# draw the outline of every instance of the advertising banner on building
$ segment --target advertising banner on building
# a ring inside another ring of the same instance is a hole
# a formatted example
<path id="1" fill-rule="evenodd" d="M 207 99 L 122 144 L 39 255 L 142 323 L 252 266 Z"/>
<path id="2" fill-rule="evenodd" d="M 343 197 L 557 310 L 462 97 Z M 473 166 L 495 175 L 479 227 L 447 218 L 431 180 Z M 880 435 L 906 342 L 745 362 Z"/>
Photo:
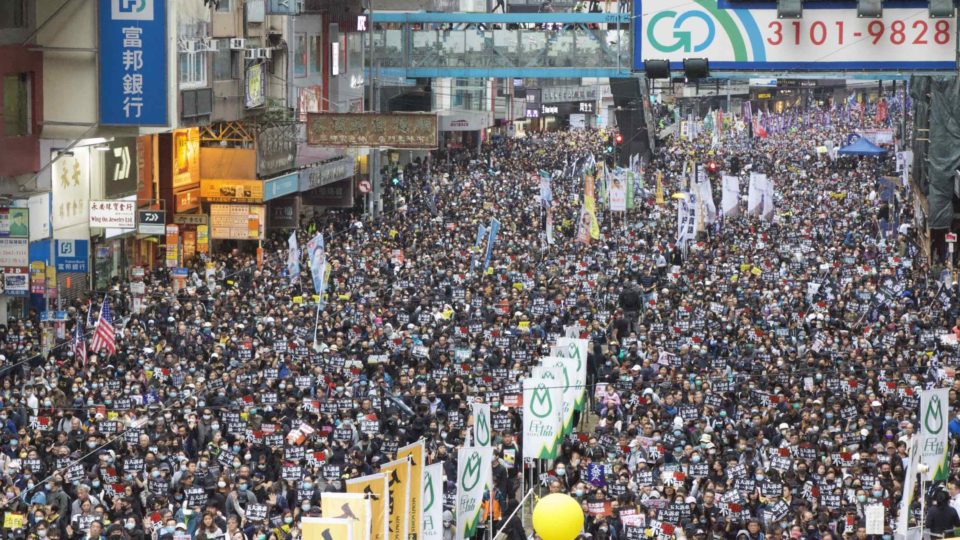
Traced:
<path id="1" fill-rule="evenodd" d="M 0 238 L 29 238 L 29 227 L 30 221 L 28 208 L 15 207 L 13 208 L 0 208 Z"/>
<path id="2" fill-rule="evenodd" d="M 52 167 L 53 223 L 54 230 L 59 230 L 78 225 L 87 225 L 89 218 L 89 174 L 90 168 L 89 149 L 85 147 L 81 148 L 74 147 L 70 152 L 66 152 L 58 157 L 56 152 L 51 159 L 56 159 Z"/>
<path id="3" fill-rule="evenodd" d="M 119 138 L 107 144 L 107 150 L 99 153 L 102 160 L 101 170 L 104 189 L 104 196 L 109 199 L 113 199 L 132 194 L 138 190 L 138 138 L 131 137 L 129 138 Z"/>
<path id="4" fill-rule="evenodd" d="M 0 267 L 27 267 L 29 264 L 29 241 L 26 239 L 4 238 L 0 238 Z"/>
<path id="5" fill-rule="evenodd" d="M 246 68 L 245 95 L 245 108 L 253 108 L 263 106 L 265 102 L 264 72 L 262 63 L 255 63 Z"/>
<path id="6" fill-rule="evenodd" d="M 361 113 L 309 113 L 307 119 L 307 141 L 308 145 L 331 146 L 358 146 L 415 149 L 433 149 L 437 147 L 438 120 L 436 114 L 383 114 Z"/>
<path id="7" fill-rule="evenodd" d="M 2 284 L 3 288 L 2 294 L 9 296 L 24 297 L 29 296 L 30 292 L 29 279 L 29 267 L 4 267 Z"/>
<path id="8" fill-rule="evenodd" d="M 337 159 L 323 163 L 318 163 L 303 169 L 299 172 L 299 189 L 301 192 L 310 190 L 336 182 L 353 176 L 355 172 L 355 163 L 353 158 L 348 156 L 344 156 Z"/>
<path id="9" fill-rule="evenodd" d="M 31 196 L 28 200 L 27 206 L 29 210 L 29 238 L 31 242 L 51 237 L 51 214 L 52 196 L 50 192 Z"/>
<path id="10" fill-rule="evenodd" d="M 301 201 L 302 205 L 320 206 L 332 208 L 351 208 L 354 203 L 354 182 L 352 178 L 321 187 L 316 188 L 301 194 Z"/>
<path id="11" fill-rule="evenodd" d="M 260 178 L 271 176 L 295 168 L 296 164 L 298 128 L 295 124 L 288 124 L 259 130 L 256 135 L 257 175 Z"/>
<path id="12" fill-rule="evenodd" d="M 263 184 L 262 180 L 223 180 L 201 179 L 200 195 L 201 199 L 206 202 L 256 203 L 262 202 L 264 197 Z"/>
<path id="13" fill-rule="evenodd" d="M 778 18 L 777 2 L 755 3 L 746 8 L 728 0 L 716 0 L 679 4 L 674 0 L 639 0 L 633 3 L 634 27 L 634 69 L 643 71 L 643 58 L 668 58 L 673 70 L 682 70 L 685 57 L 709 58 L 710 69 L 752 70 L 893 70 L 932 69 L 953 70 L 956 63 L 956 23 L 953 18 L 929 19 L 927 2 L 917 2 L 908 6 L 884 7 L 881 18 L 859 17 L 855 1 L 842 9 L 812 3 L 804 8 L 802 21 Z"/>
<path id="14" fill-rule="evenodd" d="M 265 227 L 265 211 L 263 205 L 213 204 L 210 207 L 210 239 L 250 240 L 262 238 Z M 256 221 L 259 229 L 259 237 L 251 237 L 251 231 L 250 227 L 251 221 Z"/>
<path id="15" fill-rule="evenodd" d="M 114 201 L 90 201 L 89 218 L 90 227 L 116 228 L 119 229 L 132 229 L 136 228 L 136 216 L 137 208 L 136 201 L 112 200 Z"/>
<path id="16" fill-rule="evenodd" d="M 174 212 L 188 212 L 200 207 L 201 199 L 200 192 L 200 188 L 196 187 L 174 193 Z"/>
<path id="17" fill-rule="evenodd" d="M 267 227 L 271 229 L 282 229 L 297 228 L 300 208 L 300 198 L 295 196 L 272 200 L 268 208 L 268 222 Z"/>
<path id="18" fill-rule="evenodd" d="M 99 0 L 99 51 L 113 51 L 99 56 L 99 101 L 100 125 L 167 125 L 167 79 L 166 0 Z"/>
<path id="19" fill-rule="evenodd" d="M 172 186 L 176 189 L 198 183 L 200 178 L 199 173 L 200 138 L 198 128 L 179 129 L 172 133 L 172 156 L 173 160 L 172 177 Z"/>
<path id="20" fill-rule="evenodd" d="M 287 195 L 298 192 L 299 173 L 292 173 L 275 178 L 268 179 L 263 181 L 264 201 L 269 201 Z"/>
<path id="21" fill-rule="evenodd" d="M 61 240 L 59 239 L 55 241 L 55 265 L 57 272 L 79 272 L 84 273 L 88 272 L 89 246 L 89 240 Z"/>

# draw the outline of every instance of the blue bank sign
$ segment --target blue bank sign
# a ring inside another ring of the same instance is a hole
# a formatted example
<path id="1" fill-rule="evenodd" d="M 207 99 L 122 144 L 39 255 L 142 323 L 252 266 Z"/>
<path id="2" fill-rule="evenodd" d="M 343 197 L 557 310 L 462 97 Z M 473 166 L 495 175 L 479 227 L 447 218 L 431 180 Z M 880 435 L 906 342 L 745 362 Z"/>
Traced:
<path id="1" fill-rule="evenodd" d="M 55 241 L 55 258 L 56 270 L 59 272 L 77 272 L 84 273 L 88 272 L 89 240 L 61 240 L 59 239 Z"/>
<path id="2" fill-rule="evenodd" d="M 99 35 L 100 65 L 99 91 L 100 97 L 100 123 L 106 125 L 167 125 L 166 34 L 166 0 L 99 0 Z"/>

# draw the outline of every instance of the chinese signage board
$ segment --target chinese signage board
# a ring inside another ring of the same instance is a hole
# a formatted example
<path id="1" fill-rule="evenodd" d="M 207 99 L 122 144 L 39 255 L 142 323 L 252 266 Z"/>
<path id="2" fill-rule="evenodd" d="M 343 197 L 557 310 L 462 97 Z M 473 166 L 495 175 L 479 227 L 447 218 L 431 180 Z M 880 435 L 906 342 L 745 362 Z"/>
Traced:
<path id="1" fill-rule="evenodd" d="M 299 176 L 299 191 L 305 191 L 326 185 L 341 180 L 352 177 L 355 171 L 355 162 L 350 156 L 345 156 L 332 161 L 313 165 L 300 171 Z"/>
<path id="2" fill-rule="evenodd" d="M 298 222 L 300 203 L 300 198 L 295 196 L 277 199 L 271 202 L 268 212 L 268 228 L 275 229 L 280 229 L 297 228 Z"/>
<path id="3" fill-rule="evenodd" d="M 10 296 L 17 296 L 24 297 L 29 296 L 30 292 L 29 279 L 29 268 L 25 267 L 3 267 L 3 294 Z"/>
<path id="4" fill-rule="evenodd" d="M 56 159 L 52 167 L 52 188 L 53 212 L 52 221 L 54 230 L 60 230 L 79 225 L 86 226 L 88 222 L 89 180 L 90 161 L 88 148 L 75 148 L 60 155 L 54 153 L 52 159 Z"/>
<path id="5" fill-rule="evenodd" d="M 167 117 L 166 0 L 99 0 L 99 63 L 99 95 L 100 123 L 104 125 L 168 125 Z"/>
<path id="6" fill-rule="evenodd" d="M 745 70 L 953 70 L 956 64 L 956 21 L 952 18 L 932 19 L 928 17 L 928 2 L 919 0 L 898 2 L 896 7 L 885 7 L 879 19 L 857 17 L 857 2 L 848 0 L 821 7 L 813 2 L 803 10 L 803 18 L 796 20 L 777 19 L 777 2 L 753 4 L 748 8 L 730 0 L 708 0 L 680 5 L 674 0 L 637 0 L 634 6 L 634 56 L 634 69 L 642 71 L 645 58 L 669 59 L 673 70 L 682 70 L 684 58 L 710 58 L 710 69 Z"/>
<path id="7" fill-rule="evenodd" d="M 204 225 L 208 224 L 208 216 L 205 214 L 175 214 L 173 222 L 179 225 Z"/>
<path id="8" fill-rule="evenodd" d="M 136 137 L 116 139 L 107 145 L 107 151 L 98 153 L 102 156 L 102 170 L 104 190 L 104 196 L 111 199 L 135 193 L 138 188 L 138 142 Z"/>
<path id="9" fill-rule="evenodd" d="M 30 220 L 28 208 L 0 208 L 0 238 L 29 238 L 29 228 Z"/>
<path id="10" fill-rule="evenodd" d="M 263 106 L 265 102 L 264 72 L 262 63 L 255 63 L 246 68 L 245 103 L 246 108 L 253 108 Z"/>
<path id="11" fill-rule="evenodd" d="M 17 238 L 0 238 L 0 266 L 7 267 L 26 267 L 29 263 L 29 240 L 25 238 L 21 239 Z"/>
<path id="12" fill-rule="evenodd" d="M 296 164 L 297 146 L 297 126 L 293 124 L 271 127 L 258 131 L 256 139 L 256 171 L 259 178 L 273 175 L 294 168 Z"/>
<path id="13" fill-rule="evenodd" d="M 255 221 L 258 227 L 256 233 L 262 236 L 266 224 L 264 207 L 260 205 L 237 205 L 211 204 L 210 209 L 210 225 L 209 238 L 214 239 L 245 240 L 259 239 L 251 234 L 251 222 Z"/>
<path id="14" fill-rule="evenodd" d="M 307 205 L 320 206 L 334 208 L 349 208 L 353 206 L 354 202 L 354 183 L 353 179 L 347 179 L 327 185 L 316 188 L 302 195 L 302 204 Z"/>
<path id="15" fill-rule="evenodd" d="M 120 229 L 136 229 L 136 214 L 137 210 L 135 201 L 114 200 L 112 201 L 90 201 L 90 206 L 89 215 L 91 227 L 115 228 Z"/>
<path id="16" fill-rule="evenodd" d="M 586 114 L 594 114 L 596 110 L 594 101 L 581 101 L 579 102 L 564 102 L 541 105 L 541 113 L 543 116 L 554 115 Z"/>
<path id="17" fill-rule="evenodd" d="M 175 204 L 174 212 L 186 212 L 200 207 L 200 188 L 198 187 L 181 191 L 174 194 Z"/>
<path id="18" fill-rule="evenodd" d="M 55 263 L 57 272 L 77 272 L 84 273 L 88 272 L 89 240 L 55 240 Z"/>
<path id="19" fill-rule="evenodd" d="M 307 118 L 307 141 L 308 145 L 331 146 L 358 146 L 415 149 L 433 149 L 437 147 L 437 115 L 431 114 L 316 113 L 310 113 Z"/>
<path id="20" fill-rule="evenodd" d="M 165 266 L 169 268 L 173 268 L 178 266 L 179 258 L 179 230 L 178 226 L 174 224 L 166 225 L 165 236 L 165 245 L 166 249 L 165 256 Z"/>
<path id="21" fill-rule="evenodd" d="M 264 185 L 264 201 L 269 201 L 298 191 L 298 187 L 299 173 L 292 173 L 283 176 L 262 181 Z"/>
<path id="22" fill-rule="evenodd" d="M 173 147 L 172 151 L 173 159 L 172 173 L 173 177 L 172 184 L 174 188 L 178 188 L 195 184 L 199 182 L 199 169 L 200 137 L 198 128 L 190 128 L 173 131 L 172 140 Z"/>
<path id="23" fill-rule="evenodd" d="M 233 180 L 203 179 L 201 183 L 200 194 L 201 199 L 208 202 L 223 202 L 242 203 L 263 202 L 263 180 Z"/>
<path id="24" fill-rule="evenodd" d="M 584 101 L 597 101 L 597 86 L 557 86 L 555 87 L 545 87 L 540 89 L 541 93 L 541 103 L 547 103 L 569 102 Z"/>

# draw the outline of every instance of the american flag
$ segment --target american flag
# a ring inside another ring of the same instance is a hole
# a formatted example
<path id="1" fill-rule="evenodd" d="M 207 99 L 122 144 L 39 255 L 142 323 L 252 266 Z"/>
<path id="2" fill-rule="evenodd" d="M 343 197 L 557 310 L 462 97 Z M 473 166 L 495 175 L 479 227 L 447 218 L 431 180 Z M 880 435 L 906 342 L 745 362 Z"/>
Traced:
<path id="1" fill-rule="evenodd" d="M 79 318 L 77 319 L 75 327 L 73 340 L 71 344 L 71 350 L 73 351 L 74 355 L 80 362 L 82 366 L 85 366 L 87 362 L 87 350 L 85 336 L 85 322 Z"/>
<path id="2" fill-rule="evenodd" d="M 113 321 L 107 297 L 105 297 L 101 307 L 100 316 L 95 328 L 91 343 L 91 350 L 98 352 L 105 347 L 111 355 L 116 352 L 115 329 L 114 331 Z"/>

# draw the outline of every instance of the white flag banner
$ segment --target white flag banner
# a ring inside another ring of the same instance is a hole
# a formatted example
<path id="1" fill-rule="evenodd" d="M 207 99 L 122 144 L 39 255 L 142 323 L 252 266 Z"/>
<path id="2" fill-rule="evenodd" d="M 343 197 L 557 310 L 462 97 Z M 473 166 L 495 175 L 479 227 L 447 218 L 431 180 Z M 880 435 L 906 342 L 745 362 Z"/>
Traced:
<path id="1" fill-rule="evenodd" d="M 766 175 L 764 174 L 751 172 L 749 183 L 747 209 L 749 215 L 758 215 L 762 212 L 763 196 L 763 191 L 766 185 Z"/>
<path id="2" fill-rule="evenodd" d="M 522 442 L 524 458 L 555 459 L 558 454 L 559 441 L 562 430 L 561 419 L 563 392 L 555 379 L 549 379 L 528 377 L 523 380 L 523 435 Z"/>
<path id="3" fill-rule="evenodd" d="M 573 371 L 578 391 L 575 410 L 582 411 L 586 400 L 586 387 L 588 344 L 588 340 L 570 337 L 563 337 L 557 339 L 557 345 L 551 348 L 550 356 L 571 359 L 576 361 L 575 367 Z"/>
<path id="4" fill-rule="evenodd" d="M 627 188 L 626 184 L 627 180 L 626 170 L 622 169 L 618 169 L 610 175 L 611 181 L 609 187 L 609 198 L 610 210 L 614 212 L 625 212 L 627 208 Z"/>
<path id="5" fill-rule="evenodd" d="M 476 536 L 481 510 L 482 498 L 487 485 L 491 480 L 491 463 L 493 455 L 493 448 L 467 447 L 458 449 L 456 516 L 457 524 L 455 540 L 462 540 Z"/>
<path id="6" fill-rule="evenodd" d="M 442 540 L 444 528 L 442 524 L 443 502 L 443 462 L 438 462 L 423 468 L 422 489 L 422 503 L 421 534 L 422 540 Z"/>
<path id="7" fill-rule="evenodd" d="M 701 167 L 698 174 L 697 191 L 698 197 L 703 207 L 703 219 L 705 224 L 711 224 L 715 222 L 717 217 L 717 210 L 712 192 L 712 186 L 709 177 Z"/>
<path id="8" fill-rule="evenodd" d="M 483 447 L 492 447 L 492 425 L 490 413 L 490 404 L 473 403 L 472 406 L 473 422 L 474 446 Z"/>
<path id="9" fill-rule="evenodd" d="M 949 390 L 945 388 L 922 391 L 920 397 L 920 462 L 930 466 L 925 476 L 926 481 L 933 481 L 946 480 L 949 472 L 948 461 L 948 442 L 949 402 Z"/>
<path id="10" fill-rule="evenodd" d="M 585 370 L 581 370 L 581 364 L 574 358 L 565 358 L 557 356 L 541 357 L 541 366 L 560 370 L 563 377 L 563 383 L 565 387 L 563 393 L 563 421 L 562 426 L 564 435 L 571 433 L 573 429 L 574 412 L 577 403 L 585 393 L 586 374 Z"/>
<path id="11" fill-rule="evenodd" d="M 696 237 L 697 217 L 698 204 L 697 203 L 697 197 L 691 192 L 686 192 L 684 198 L 678 199 L 677 234 L 677 243 L 682 244 Z"/>
<path id="12" fill-rule="evenodd" d="M 918 465 L 920 461 L 920 437 L 914 437 L 909 452 L 909 462 L 904 481 L 901 499 L 897 517 L 896 534 L 902 539 L 906 539 L 909 528 L 910 509 L 912 504 L 918 471 Z"/>
<path id="13" fill-rule="evenodd" d="M 550 381 L 550 387 L 559 387 L 560 400 L 554 408 L 557 415 L 560 428 L 557 435 L 559 447 L 561 437 L 566 433 L 564 430 L 567 425 L 567 420 L 569 417 L 569 423 L 572 429 L 572 424 L 575 400 L 567 401 L 569 384 L 565 372 L 563 365 L 558 366 L 554 365 L 548 366 L 542 362 L 531 369 L 531 377 L 537 379 L 542 379 Z"/>
<path id="14" fill-rule="evenodd" d="M 775 209 L 774 208 L 774 184 L 772 179 L 768 176 L 764 175 L 765 182 L 763 187 L 762 196 L 762 212 L 761 217 L 767 221 L 773 221 Z"/>
<path id="15" fill-rule="evenodd" d="M 740 196 L 739 189 L 739 177 L 726 175 L 722 177 L 722 188 L 721 209 L 723 217 L 736 217 L 739 213 L 739 200 Z"/>

